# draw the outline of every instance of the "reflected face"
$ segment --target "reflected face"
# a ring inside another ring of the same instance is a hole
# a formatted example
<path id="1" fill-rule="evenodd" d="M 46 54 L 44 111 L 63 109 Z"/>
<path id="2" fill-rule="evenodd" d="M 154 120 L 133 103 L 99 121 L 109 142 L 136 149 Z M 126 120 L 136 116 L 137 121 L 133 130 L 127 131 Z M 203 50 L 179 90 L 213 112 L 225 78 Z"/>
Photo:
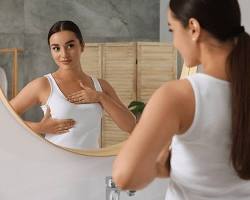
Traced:
<path id="1" fill-rule="evenodd" d="M 169 8 L 167 14 L 168 21 L 169 31 L 173 33 L 173 44 L 175 48 L 179 51 L 186 65 L 191 67 L 199 64 L 199 62 L 197 58 L 198 53 L 198 49 L 197 42 L 193 40 L 192 39 L 192 35 L 191 32 L 193 31 L 188 28 L 190 27 L 185 28 L 180 21 L 175 18 L 172 11 Z"/>
<path id="2" fill-rule="evenodd" d="M 72 69 L 72 67 L 79 67 L 80 65 L 80 58 L 81 54 L 83 51 L 83 47 L 80 43 L 74 32 L 68 31 L 62 31 L 60 32 L 54 33 L 50 38 L 49 43 L 50 41 L 50 46 L 51 54 L 55 62 L 60 68 L 65 69 Z"/>

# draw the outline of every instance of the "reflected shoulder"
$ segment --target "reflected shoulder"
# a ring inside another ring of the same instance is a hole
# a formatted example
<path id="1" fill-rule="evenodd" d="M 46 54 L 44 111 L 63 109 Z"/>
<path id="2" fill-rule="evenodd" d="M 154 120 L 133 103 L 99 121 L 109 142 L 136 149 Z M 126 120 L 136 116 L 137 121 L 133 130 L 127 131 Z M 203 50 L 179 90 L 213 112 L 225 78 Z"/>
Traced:
<path id="1" fill-rule="evenodd" d="M 50 85 L 46 77 L 41 77 L 37 78 L 31 81 L 27 84 L 27 88 L 28 87 L 35 89 L 42 90 L 47 89 L 51 86 Z"/>
<path id="2" fill-rule="evenodd" d="M 21 97 L 24 96 L 28 97 L 28 96 L 33 98 L 36 99 L 36 103 L 40 104 L 42 102 L 49 96 L 50 90 L 50 85 L 46 77 L 39 77 L 29 82 L 20 92 L 17 96 L 17 97 Z"/>

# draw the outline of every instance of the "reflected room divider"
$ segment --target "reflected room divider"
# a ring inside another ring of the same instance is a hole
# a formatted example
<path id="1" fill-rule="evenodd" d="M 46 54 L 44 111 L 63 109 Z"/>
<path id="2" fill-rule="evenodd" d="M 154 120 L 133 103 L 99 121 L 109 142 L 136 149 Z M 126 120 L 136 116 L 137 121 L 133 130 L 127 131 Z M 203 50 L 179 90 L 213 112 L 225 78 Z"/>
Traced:
<path id="1" fill-rule="evenodd" d="M 161 86 L 166 81 L 177 79 L 177 52 L 173 45 L 165 43 L 155 42 L 126 42 L 124 43 L 87 43 L 83 54 L 81 60 L 83 71 L 95 77 L 105 79 L 112 85 L 124 104 L 128 106 L 130 102 L 137 100 L 138 101 L 142 101 L 146 103 L 155 90 Z M 102 124 L 102 147 L 106 147 L 124 141 L 129 135 L 125 132 L 120 130 L 111 119 L 109 116 L 105 114 Z"/>

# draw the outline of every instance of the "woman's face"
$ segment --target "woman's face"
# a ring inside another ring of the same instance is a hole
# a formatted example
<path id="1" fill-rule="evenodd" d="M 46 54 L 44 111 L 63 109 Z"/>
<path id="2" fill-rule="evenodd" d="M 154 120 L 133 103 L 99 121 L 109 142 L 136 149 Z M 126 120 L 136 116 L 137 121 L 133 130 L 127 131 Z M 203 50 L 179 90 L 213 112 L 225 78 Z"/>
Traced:
<path id="1" fill-rule="evenodd" d="M 68 31 L 63 31 L 55 33 L 49 39 L 51 53 L 53 58 L 55 62 L 60 68 L 65 69 L 71 69 L 74 67 L 79 67 L 80 65 L 80 58 L 81 54 L 83 51 L 83 47 L 80 43 L 79 39 L 76 36 L 74 32 Z"/>
<path id="2" fill-rule="evenodd" d="M 191 30 L 188 28 L 184 28 L 180 21 L 179 21 L 175 18 L 174 17 L 172 12 L 169 8 L 167 14 L 168 19 L 169 31 L 173 33 L 173 43 L 174 47 L 178 50 L 184 60 L 184 62 L 187 66 L 191 67 L 200 64 L 198 60 L 198 54 L 199 56 L 197 43 L 198 42 L 193 39 L 194 37 Z"/>

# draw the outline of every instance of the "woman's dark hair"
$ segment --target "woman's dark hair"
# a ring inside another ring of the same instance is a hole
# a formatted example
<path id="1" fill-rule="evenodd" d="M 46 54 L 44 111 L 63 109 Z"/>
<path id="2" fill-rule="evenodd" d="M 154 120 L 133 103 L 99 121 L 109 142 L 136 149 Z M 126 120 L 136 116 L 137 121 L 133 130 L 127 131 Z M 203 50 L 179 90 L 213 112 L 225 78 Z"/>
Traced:
<path id="1" fill-rule="evenodd" d="M 234 42 L 235 46 L 228 56 L 226 70 L 231 83 L 232 95 L 232 137 L 231 158 L 233 166 L 239 177 L 246 180 L 250 180 L 250 36 L 245 32 L 244 27 L 241 26 L 241 14 L 238 0 L 170 0 L 169 6 L 175 18 L 180 21 L 185 28 L 188 26 L 189 20 L 190 18 L 194 18 L 199 22 L 201 27 L 208 32 L 219 41 L 223 42 L 230 41 Z"/>
<path id="2" fill-rule="evenodd" d="M 51 36 L 55 33 L 63 31 L 69 31 L 74 32 L 76 36 L 80 42 L 81 45 L 84 45 L 84 41 L 80 30 L 79 28 L 74 22 L 70 21 L 57 21 L 50 29 L 48 35 L 48 44 L 50 44 L 50 42 L 49 41 Z"/>

